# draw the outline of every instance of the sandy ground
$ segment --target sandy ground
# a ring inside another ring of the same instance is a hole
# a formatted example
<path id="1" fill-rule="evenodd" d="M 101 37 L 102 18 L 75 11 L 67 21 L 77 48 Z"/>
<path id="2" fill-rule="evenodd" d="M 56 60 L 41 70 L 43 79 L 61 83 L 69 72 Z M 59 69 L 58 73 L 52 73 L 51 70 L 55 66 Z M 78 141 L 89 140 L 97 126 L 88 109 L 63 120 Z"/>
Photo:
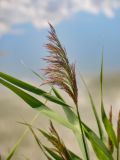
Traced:
<path id="1" fill-rule="evenodd" d="M 20 136 L 24 131 L 26 127 L 21 125 L 16 122 L 20 121 L 21 122 L 25 121 L 30 122 L 33 118 L 38 112 L 32 109 L 13 93 L 7 89 L 0 87 L 0 152 L 4 160 L 6 156 L 12 147 Z M 113 115 L 114 123 L 116 123 L 117 114 L 120 108 L 120 104 L 119 100 L 120 94 L 120 78 L 119 74 L 113 74 L 115 75 L 110 75 L 106 76 L 104 86 L 104 94 L 105 108 L 107 112 L 109 111 L 111 104 L 113 107 Z M 27 159 L 34 160 L 46 160 L 44 156 L 39 149 L 33 137 L 29 131 L 28 133 L 19 147 L 14 157 L 13 156 L 13 160 L 23 160 L 29 158 Z M 96 130 L 97 132 L 94 116 L 91 109 L 91 105 L 90 105 L 88 96 L 83 85 L 80 85 L 79 91 L 79 96 L 80 112 L 83 119 L 88 123 L 91 128 Z M 55 127 L 56 126 L 58 131 L 63 138 L 67 147 L 68 147 L 72 150 L 77 153 L 81 153 L 79 151 L 78 145 L 71 131 L 60 126 L 55 123 Z M 100 113 L 100 108 L 99 87 L 98 78 L 93 77 L 91 78 L 87 78 L 87 82 L 95 100 L 96 106 L 99 113 Z M 40 114 L 39 118 L 35 121 L 34 126 L 46 129 L 48 128 L 48 119 L 42 115 Z M 54 108 L 62 114 L 61 110 L 59 111 L 60 107 L 52 106 Z M 44 142 L 44 138 L 40 135 L 41 140 Z M 93 155 L 92 160 L 96 159 Z M 94 154 L 91 151 L 92 155 Z"/>

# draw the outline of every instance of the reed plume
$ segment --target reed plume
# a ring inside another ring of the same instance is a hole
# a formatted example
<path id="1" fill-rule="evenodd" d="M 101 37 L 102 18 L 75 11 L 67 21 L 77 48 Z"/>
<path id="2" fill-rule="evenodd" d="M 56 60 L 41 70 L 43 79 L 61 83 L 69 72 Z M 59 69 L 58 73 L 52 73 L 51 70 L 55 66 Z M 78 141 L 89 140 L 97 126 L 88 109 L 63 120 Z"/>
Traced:
<path id="1" fill-rule="evenodd" d="M 69 157 L 71 157 L 69 153 L 69 152 L 65 146 L 63 142 L 60 138 L 51 121 L 50 124 L 50 128 L 51 136 L 51 140 L 50 140 L 53 145 L 54 145 L 55 149 L 54 150 L 59 154 L 62 159 L 63 160 L 67 160 L 72 159 Z"/>
<path id="2" fill-rule="evenodd" d="M 45 46 L 49 52 L 50 54 L 50 55 L 42 59 L 44 60 L 48 63 L 48 67 L 45 69 L 43 69 L 46 76 L 47 76 L 47 80 L 43 83 L 45 84 L 47 83 L 53 85 L 57 85 L 57 86 L 65 91 L 71 97 L 75 104 L 77 104 L 78 92 L 76 80 L 75 65 L 76 64 L 70 64 L 68 60 L 67 53 L 65 49 L 61 44 L 57 36 L 56 32 L 54 28 L 50 23 L 50 29 L 48 37 L 49 43 L 48 42 Z"/>
<path id="3" fill-rule="evenodd" d="M 47 133 L 42 130 L 39 131 L 48 139 L 48 141 L 54 146 L 51 148 L 49 148 L 45 146 L 44 147 L 45 150 L 48 150 L 53 152 L 59 156 L 59 159 L 64 160 L 72 160 L 73 155 L 75 157 L 77 157 L 74 159 L 79 160 L 83 160 L 79 157 L 74 155 L 73 151 L 72 153 L 69 149 L 67 149 L 65 145 L 59 136 L 59 135 L 54 127 L 52 122 L 50 120 L 50 129 L 49 127 L 50 132 L 49 134 Z M 50 160 L 52 160 L 51 158 Z"/>

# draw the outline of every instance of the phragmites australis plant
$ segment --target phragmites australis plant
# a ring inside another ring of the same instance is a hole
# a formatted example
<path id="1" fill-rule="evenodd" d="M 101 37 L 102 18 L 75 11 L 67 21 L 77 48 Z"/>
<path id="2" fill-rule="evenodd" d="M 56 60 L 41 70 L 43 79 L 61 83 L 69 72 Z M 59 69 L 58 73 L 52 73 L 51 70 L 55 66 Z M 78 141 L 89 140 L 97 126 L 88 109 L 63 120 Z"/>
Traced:
<path id="1" fill-rule="evenodd" d="M 44 82 L 52 85 L 56 85 L 62 89 L 66 92 L 67 92 L 70 97 L 71 97 L 75 104 L 77 112 L 78 119 L 80 124 L 81 134 L 82 132 L 83 143 L 84 145 L 87 158 L 87 160 L 89 159 L 88 156 L 87 150 L 85 142 L 83 130 L 82 128 L 80 116 L 78 108 L 78 91 L 76 77 L 75 68 L 75 64 L 70 64 L 68 59 L 66 50 L 62 46 L 58 38 L 55 30 L 51 24 L 50 25 L 50 30 L 48 38 L 50 43 L 46 44 L 46 47 L 50 53 L 50 56 L 48 56 L 45 58 L 43 59 L 49 64 L 47 68 L 45 69 L 44 70 L 46 76 L 47 74 L 47 80 Z"/>
<path id="2" fill-rule="evenodd" d="M 0 72 L 0 83 L 6 87 L 11 90 L 21 98 L 25 102 L 34 109 L 38 110 L 38 113 L 32 121 L 31 123 L 19 122 L 21 124 L 26 126 L 27 128 L 10 151 L 6 157 L 6 160 L 9 160 L 13 158 L 15 153 L 24 137 L 30 129 L 40 149 L 44 154 L 48 160 L 94 160 L 89 153 L 90 146 L 94 152 L 97 160 L 120 160 L 119 146 L 120 142 L 120 111 L 118 115 L 117 127 L 116 131 L 113 123 L 112 122 L 113 117 L 112 114 L 112 106 L 110 109 L 109 116 L 106 114 L 104 105 L 103 94 L 103 54 L 102 57 L 100 76 L 100 88 L 101 110 L 101 115 L 98 114 L 93 98 L 83 78 L 81 77 L 89 96 L 92 110 L 93 110 L 95 121 L 97 125 L 98 133 L 91 129 L 83 120 L 81 116 L 78 101 L 78 91 L 76 73 L 75 64 L 71 64 L 68 59 L 66 49 L 62 45 L 59 39 L 53 26 L 49 23 L 50 29 L 48 37 L 48 43 L 45 45 L 50 55 L 42 59 L 48 64 L 46 68 L 42 69 L 44 72 L 45 78 L 41 78 L 39 74 L 32 70 L 33 73 L 39 77 L 42 81 L 42 85 L 48 85 L 52 88 L 48 92 L 29 83 L 18 79 L 11 76 L 5 73 Z M 82 154 L 78 155 L 65 146 L 64 140 L 61 139 L 57 131 L 54 126 L 52 120 L 71 130 L 73 133 L 79 145 L 81 153 Z M 41 128 L 33 128 L 34 121 L 38 118 L 40 114 L 47 116 L 50 120 L 50 126 L 49 131 L 42 130 Z M 67 93 L 74 103 L 73 105 L 69 104 L 61 95 L 61 92 L 56 88 L 58 87 Z M 48 105 L 48 101 L 62 108 L 65 114 L 63 115 L 52 109 Z M 41 134 L 51 143 L 53 147 L 49 147 L 45 144 L 42 143 L 38 135 Z M 33 95 L 37 95 L 44 98 L 46 100 L 43 102 L 38 99 Z M 105 132 L 106 132 L 108 138 L 104 138 Z M 39 134 L 35 134 L 37 130 Z M 87 143 L 90 142 L 90 145 Z"/>

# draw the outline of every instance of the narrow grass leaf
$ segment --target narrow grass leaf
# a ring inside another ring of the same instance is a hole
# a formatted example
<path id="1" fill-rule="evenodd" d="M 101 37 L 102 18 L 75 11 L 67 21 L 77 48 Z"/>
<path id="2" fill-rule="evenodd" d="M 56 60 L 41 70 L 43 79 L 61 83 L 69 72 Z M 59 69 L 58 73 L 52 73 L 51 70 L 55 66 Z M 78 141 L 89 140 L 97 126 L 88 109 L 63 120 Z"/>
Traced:
<path id="1" fill-rule="evenodd" d="M 66 114 L 66 116 L 69 122 L 73 124 L 77 123 L 78 119 L 78 118 L 74 112 L 72 111 L 70 107 L 68 107 L 62 106 L 63 109 L 65 114 Z M 65 104 L 66 102 L 65 101 L 56 88 L 52 86 L 52 90 L 56 96 L 58 98 L 64 102 Z"/>
<path id="2" fill-rule="evenodd" d="M 32 96 L 20 89 L 16 87 L 5 81 L 1 79 L 0 80 L 1 85 L 2 84 L 11 90 L 20 97 L 28 104 L 33 108 L 41 108 L 39 107 L 44 108 L 42 107 L 47 108 L 43 103 Z"/>
<path id="3" fill-rule="evenodd" d="M 71 109 L 67 108 L 64 106 L 63 105 L 63 109 L 69 121 L 73 123 L 77 120 L 77 115 L 76 117 L 74 113 L 72 113 Z M 59 99 L 65 103 L 65 101 L 61 95 L 58 91 L 54 86 L 50 85 L 51 88 L 54 93 L 58 99 Z M 38 73 L 31 69 L 29 70 L 41 80 L 43 81 L 45 79 L 43 77 L 38 74 Z"/>
<path id="4" fill-rule="evenodd" d="M 48 159 L 48 160 L 52 160 L 49 156 L 45 151 L 45 147 L 43 145 L 34 131 L 31 126 L 32 125 L 26 124 L 24 124 L 28 126 L 34 137 L 39 147 L 44 154 Z"/>
<path id="5" fill-rule="evenodd" d="M 65 101 L 56 88 L 52 86 L 52 89 L 57 98 L 61 99 L 64 103 Z"/>
<path id="6" fill-rule="evenodd" d="M 63 160 L 59 155 L 52 151 L 52 149 L 47 148 L 49 147 L 44 146 L 44 148 L 50 156 L 52 159 L 53 160 Z"/>
<path id="7" fill-rule="evenodd" d="M 47 99 L 47 100 L 55 103 L 61 105 L 64 110 L 65 113 L 69 121 L 74 124 L 77 120 L 77 117 L 74 112 L 70 109 L 71 107 L 62 100 L 57 97 L 53 96 L 50 94 L 30 84 L 22 81 L 11 76 L 4 73 L 0 72 L 0 77 L 17 86 L 25 90 L 29 91 L 33 93 L 41 96 Z"/>
<path id="8" fill-rule="evenodd" d="M 95 153 L 99 160 L 113 160 L 113 158 L 111 154 L 108 149 L 107 149 L 105 145 L 99 137 L 88 127 L 83 123 L 82 122 L 84 130 L 84 131 L 89 141 L 90 141 Z"/>
<path id="9" fill-rule="evenodd" d="M 105 112 L 103 98 L 103 53 L 102 55 L 101 69 L 100 74 L 100 82 L 101 96 L 101 110 L 102 120 L 106 131 L 112 142 L 116 147 L 116 149 L 118 144 L 117 143 L 117 138 L 115 134 L 115 132 L 112 125 L 109 120 Z"/>
<path id="10" fill-rule="evenodd" d="M 36 141 L 39 147 L 44 154 L 48 159 L 49 160 L 63 160 L 58 158 L 60 157 L 58 156 L 53 152 L 52 153 L 52 149 L 51 152 L 52 154 L 50 155 L 54 157 L 51 158 L 48 154 L 50 152 L 48 152 L 46 148 L 48 148 L 44 146 L 41 142 L 36 134 L 32 128 L 30 124 L 26 123 L 21 123 L 20 121 L 20 125 L 21 124 L 28 126 Z M 47 151 L 48 153 L 44 152 Z"/>
<path id="11" fill-rule="evenodd" d="M 94 101 L 92 96 L 85 81 L 84 80 L 82 76 L 81 78 L 85 86 L 88 93 L 91 104 L 94 115 L 96 120 L 99 132 L 100 138 L 103 139 L 103 132 L 101 123 L 99 119 L 98 113 L 97 113 Z"/>
<path id="12" fill-rule="evenodd" d="M 13 156 L 18 148 L 21 142 L 22 142 L 29 130 L 30 129 L 26 128 L 22 135 L 21 135 L 17 141 L 11 149 L 6 159 L 6 160 L 10 160 Z M 37 113 L 33 119 L 30 124 L 34 124 L 32 123 L 37 119 L 40 114 L 41 113 Z"/>
<path id="13" fill-rule="evenodd" d="M 46 147 L 45 146 L 46 151 L 53 157 L 56 159 L 54 160 L 62 160 L 60 156 L 59 156 L 50 149 Z M 73 153 L 74 152 L 69 151 L 69 153 L 72 159 L 70 160 L 83 160 L 78 156 Z"/>
<path id="14" fill-rule="evenodd" d="M 72 158 L 72 160 L 83 160 L 81 158 L 74 153 L 70 151 L 69 152 L 69 153 Z"/>
<path id="15" fill-rule="evenodd" d="M 64 103 L 65 102 L 63 98 L 55 87 L 50 85 L 50 86 L 52 89 L 57 98 L 61 99 Z M 38 73 L 31 69 L 28 69 L 41 80 L 44 81 L 44 78 L 38 74 Z"/>
<path id="16" fill-rule="evenodd" d="M 42 113 L 48 117 L 67 127 L 68 128 L 73 129 L 73 125 L 69 123 L 66 119 L 59 114 L 56 113 L 56 112 L 49 108 L 41 102 L 32 96 L 20 89 L 5 81 L 1 79 L 0 78 L 0 83 L 5 86 L 11 90 L 21 98 L 28 104 L 33 108 L 37 109 Z"/>
<path id="17" fill-rule="evenodd" d="M 80 130 L 79 123 L 75 125 L 74 128 L 73 132 L 75 136 L 77 141 L 80 148 L 81 153 L 82 151 L 83 159 L 86 160 L 86 155 L 83 143 L 83 140 L 82 135 Z M 87 143 L 85 144 L 87 145 Z M 87 148 L 88 148 L 89 147 L 87 147 Z"/>
<path id="18" fill-rule="evenodd" d="M 12 158 L 18 148 L 20 144 L 23 140 L 27 134 L 29 130 L 28 126 L 23 133 L 19 138 L 12 148 L 11 149 L 6 159 L 9 159 L 9 157 Z M 30 124 L 31 126 L 33 124 L 36 119 L 40 116 L 40 113 L 37 113 L 32 120 Z M 44 105 L 47 103 L 47 100 L 45 100 Z M 50 92 L 48 93 L 51 93 L 51 89 Z"/>
<path id="19" fill-rule="evenodd" d="M 62 106 L 63 109 L 69 121 L 70 122 L 74 124 L 77 120 L 77 117 L 73 111 L 68 107 L 66 109 L 66 106 Z M 64 102 L 65 104 L 65 101 L 61 95 L 58 91 L 54 86 L 50 85 L 50 86 L 52 90 L 56 96 L 58 98 Z M 38 73 L 31 69 L 28 69 L 41 80 L 43 81 L 45 79 L 43 77 L 38 74 Z"/>
<path id="20" fill-rule="evenodd" d="M 31 92 L 35 94 L 39 95 L 47 99 L 48 100 L 53 102 L 57 104 L 69 107 L 71 107 L 65 103 L 58 98 L 49 94 L 46 92 L 28 83 L 22 81 L 18 79 L 4 73 L 0 72 L 0 77 L 17 86 L 21 88 Z"/>
<path id="21" fill-rule="evenodd" d="M 42 76 L 32 69 L 27 66 L 26 65 L 23 61 L 22 63 L 23 65 L 28 68 L 29 72 L 30 71 L 42 81 L 46 80 L 42 77 Z M 51 86 L 52 89 L 56 96 L 57 97 L 63 101 L 64 101 L 62 97 L 54 86 Z"/>
<path id="22" fill-rule="evenodd" d="M 55 137 L 50 135 L 46 132 L 38 128 L 38 129 L 43 135 L 43 136 L 47 138 L 50 142 L 55 140 L 56 142 L 56 139 L 54 139 Z M 83 160 L 81 158 L 71 151 L 67 149 L 68 152 L 70 156 L 70 160 Z"/>
<path id="23" fill-rule="evenodd" d="M 112 125 L 107 117 L 107 116 L 104 109 L 103 103 L 102 102 L 101 107 L 102 118 L 104 125 L 104 126 L 108 135 L 112 142 L 116 147 L 116 149 L 118 145 L 117 141 L 117 138 L 115 134 L 115 132 Z"/>

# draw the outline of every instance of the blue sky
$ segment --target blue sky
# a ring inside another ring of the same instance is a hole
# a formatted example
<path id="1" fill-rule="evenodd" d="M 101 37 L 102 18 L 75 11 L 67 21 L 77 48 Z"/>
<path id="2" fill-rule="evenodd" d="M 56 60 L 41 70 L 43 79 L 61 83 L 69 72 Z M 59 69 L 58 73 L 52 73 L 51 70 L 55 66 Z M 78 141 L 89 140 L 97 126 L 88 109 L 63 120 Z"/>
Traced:
<path id="1" fill-rule="evenodd" d="M 0 18 L 0 69 L 3 71 L 14 75 L 29 76 L 29 71 L 23 67 L 20 62 L 22 60 L 29 67 L 34 69 L 35 71 L 40 72 L 40 67 L 41 69 L 45 65 L 41 58 L 48 54 L 43 45 L 48 41 L 46 37 L 49 29 L 47 24 L 48 20 L 55 26 L 56 30 L 61 41 L 68 51 L 68 55 L 71 61 L 77 63 L 77 68 L 79 68 L 82 73 L 96 73 L 99 71 L 100 65 L 101 52 L 104 45 L 104 51 L 105 67 L 106 71 L 113 72 L 119 72 L 120 64 L 120 8 L 120 1 L 116 0 L 110 0 L 109 2 L 106 0 L 86 0 L 84 1 L 62 0 L 63 4 L 62 6 L 57 0 L 45 0 L 46 4 L 43 4 L 39 1 L 26 0 L 26 5 L 23 0 L 19 0 L 13 5 L 6 0 L 0 2 L 7 2 L 1 5 L 2 9 Z M 36 14 L 36 5 L 39 9 L 43 9 L 39 14 Z M 43 6 L 47 6 L 47 10 L 45 7 L 45 10 Z M 29 11 L 31 14 L 27 15 Z M 32 17 L 31 15 L 38 15 Z M 19 6 L 23 6 L 20 8 Z"/>

